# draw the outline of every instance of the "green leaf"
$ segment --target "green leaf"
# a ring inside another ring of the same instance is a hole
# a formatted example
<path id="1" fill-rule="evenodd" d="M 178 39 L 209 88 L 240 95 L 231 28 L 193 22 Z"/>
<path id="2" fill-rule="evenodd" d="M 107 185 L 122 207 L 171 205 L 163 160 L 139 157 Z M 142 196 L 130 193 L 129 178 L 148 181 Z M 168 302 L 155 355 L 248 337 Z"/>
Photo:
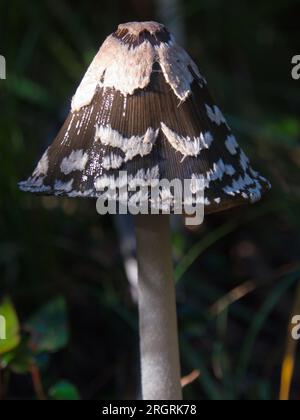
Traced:
<path id="1" fill-rule="evenodd" d="M 0 368 L 7 368 L 11 371 L 17 374 L 26 374 L 32 371 L 32 365 L 36 365 L 40 369 L 44 369 L 47 367 L 49 360 L 49 355 L 46 353 L 41 353 L 37 355 L 31 349 L 28 344 L 28 339 L 23 339 L 17 348 L 7 353 L 0 357 Z"/>
<path id="2" fill-rule="evenodd" d="M 59 297 L 47 304 L 39 310 L 37 314 L 36 314 L 25 324 L 31 335 L 29 343 L 30 347 L 36 352 L 57 352 L 67 345 L 69 337 L 69 329 L 67 319 L 65 300 L 61 297 Z"/>
<path id="3" fill-rule="evenodd" d="M 32 353 L 28 347 L 26 341 L 22 341 L 20 345 L 15 350 L 10 353 L 10 359 L 11 360 L 7 359 L 8 363 L 8 368 L 12 371 L 17 374 L 25 374 L 29 372 L 30 372 L 30 367 L 32 363 L 34 357 Z"/>
<path id="4" fill-rule="evenodd" d="M 0 356 L 0 368 L 3 369 L 7 368 L 9 364 L 13 361 L 15 354 L 14 356 L 14 351 L 10 351 Z"/>
<path id="5" fill-rule="evenodd" d="M 71 383 L 67 381 L 62 380 L 55 385 L 49 390 L 49 397 L 55 400 L 79 400 L 81 399 L 78 391 L 76 387 Z"/>
<path id="6" fill-rule="evenodd" d="M 20 342 L 20 326 L 18 318 L 14 307 L 12 302 L 9 297 L 5 297 L 0 306 L 0 355 L 8 352 L 12 350 L 18 346 Z"/>
<path id="7" fill-rule="evenodd" d="M 207 249 L 213 245 L 218 241 L 226 236 L 235 230 L 238 225 L 234 222 L 228 222 L 208 234 L 191 248 L 179 263 L 175 270 L 175 281 L 178 282 L 183 276 L 200 255 Z"/>

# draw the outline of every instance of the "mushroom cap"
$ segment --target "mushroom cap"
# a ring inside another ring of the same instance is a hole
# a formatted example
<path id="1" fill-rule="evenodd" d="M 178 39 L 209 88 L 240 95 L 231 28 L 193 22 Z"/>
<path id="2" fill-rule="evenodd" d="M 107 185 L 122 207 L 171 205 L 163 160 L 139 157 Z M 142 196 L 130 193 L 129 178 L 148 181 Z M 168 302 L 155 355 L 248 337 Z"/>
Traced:
<path id="1" fill-rule="evenodd" d="M 237 205 L 258 201 L 270 187 L 270 183 L 250 166 L 249 160 L 238 144 L 228 125 L 224 116 L 209 94 L 207 83 L 196 65 L 184 49 L 177 45 L 173 37 L 163 25 L 155 22 L 132 22 L 119 25 L 118 29 L 105 40 L 73 97 L 71 111 L 56 138 L 46 151 L 29 179 L 19 184 L 21 190 L 44 195 L 97 198 L 103 195 L 104 189 L 117 187 L 121 189 L 129 185 L 128 199 L 136 198 L 139 189 L 154 186 L 161 180 L 175 181 L 192 180 L 192 193 L 196 192 L 199 180 L 204 190 L 205 213 L 223 210 Z M 159 205 L 161 209 L 166 198 L 174 206 L 174 196 L 171 189 L 160 192 Z"/>
<path id="2" fill-rule="evenodd" d="M 165 29 L 164 25 L 157 22 L 151 21 L 147 21 L 149 22 L 129 22 L 122 24 L 119 25 L 117 31 L 119 34 L 123 31 L 129 34 L 134 37 L 138 37 L 143 33 L 148 33 L 153 36 L 154 35 L 161 32 L 165 31 Z"/>

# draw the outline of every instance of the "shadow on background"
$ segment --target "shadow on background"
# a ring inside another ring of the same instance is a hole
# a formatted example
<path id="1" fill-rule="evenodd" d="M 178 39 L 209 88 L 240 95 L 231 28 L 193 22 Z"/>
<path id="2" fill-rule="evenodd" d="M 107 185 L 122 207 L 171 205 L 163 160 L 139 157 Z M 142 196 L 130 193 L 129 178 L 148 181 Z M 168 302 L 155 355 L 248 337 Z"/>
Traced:
<path id="1" fill-rule="evenodd" d="M 138 347 L 136 307 L 131 298 L 112 218 L 97 216 L 94 201 L 35 197 L 18 191 L 17 182 L 27 176 L 60 127 L 69 109 L 71 98 L 88 65 L 104 39 L 121 21 L 157 19 L 157 1 L 86 1 L 79 4 L 69 1 L 30 1 L 11 0 L 0 3 L 0 54 L 6 57 L 7 80 L 0 80 L 0 204 L 0 292 L 3 299 L 2 308 L 9 317 L 9 349 L 0 348 L 1 357 L 0 386 L 2 399 L 66 398 L 101 399 L 135 398 L 138 387 Z M 278 399 L 281 382 L 281 397 L 287 396 L 292 375 L 291 399 L 300 398 L 299 364 L 286 364 L 295 361 L 296 342 L 290 342 L 288 331 L 292 315 L 300 312 L 300 263 L 299 174 L 300 158 L 299 83 L 291 79 L 291 59 L 299 50 L 299 2 L 295 0 L 258 1 L 184 0 L 179 18 L 186 31 L 186 47 L 208 80 L 211 90 L 253 163 L 273 184 L 273 191 L 258 205 L 207 217 L 202 227 L 189 231 L 178 228 L 174 233 L 182 370 L 185 375 L 198 368 L 201 377 L 185 388 L 185 397 L 192 399 Z"/>

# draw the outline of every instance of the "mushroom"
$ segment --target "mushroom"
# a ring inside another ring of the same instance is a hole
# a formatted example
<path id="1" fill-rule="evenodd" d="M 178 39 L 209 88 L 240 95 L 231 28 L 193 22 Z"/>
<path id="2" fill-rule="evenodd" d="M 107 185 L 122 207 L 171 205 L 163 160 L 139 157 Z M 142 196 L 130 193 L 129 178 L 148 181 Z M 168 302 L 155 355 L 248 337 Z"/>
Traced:
<path id="1" fill-rule="evenodd" d="M 175 209 L 175 192 L 170 189 L 160 189 L 155 202 L 148 191 L 162 181 L 203 180 L 202 191 L 205 195 L 199 201 L 204 207 L 205 214 L 227 209 L 237 205 L 257 202 L 270 187 L 269 182 L 251 167 L 248 158 L 239 146 L 222 113 L 209 94 L 207 83 L 194 62 L 163 25 L 155 22 L 134 22 L 120 25 L 116 31 L 105 40 L 73 97 L 71 111 L 57 137 L 44 154 L 30 178 L 20 184 L 21 190 L 39 194 L 61 196 L 98 198 L 103 196 L 130 204 L 144 201 L 149 214 L 136 215 L 137 254 L 139 273 L 139 306 L 142 395 L 145 400 L 182 400 L 177 325 L 175 290 L 173 279 L 169 216 Z M 125 195 L 111 193 L 125 186 L 129 188 Z"/>

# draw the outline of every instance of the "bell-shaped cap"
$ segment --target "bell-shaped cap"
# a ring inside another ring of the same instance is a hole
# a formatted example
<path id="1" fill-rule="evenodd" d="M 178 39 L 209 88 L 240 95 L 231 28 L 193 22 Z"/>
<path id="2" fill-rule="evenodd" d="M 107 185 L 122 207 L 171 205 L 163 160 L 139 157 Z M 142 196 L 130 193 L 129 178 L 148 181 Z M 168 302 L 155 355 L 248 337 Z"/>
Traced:
<path id="1" fill-rule="evenodd" d="M 22 190 L 40 194 L 75 197 L 89 197 L 96 198 L 102 195 L 105 188 L 122 187 L 127 183 L 130 189 L 154 185 L 159 180 L 203 180 L 205 212 L 214 212 L 248 202 L 258 201 L 266 190 L 270 188 L 269 182 L 251 167 L 249 160 L 238 144 L 228 125 L 224 116 L 209 94 L 207 83 L 186 51 L 177 44 L 173 37 L 163 25 L 153 22 L 135 22 L 120 25 L 116 31 L 106 39 L 90 66 L 73 98 L 70 114 L 56 138 L 44 154 L 30 178 L 19 185 Z M 130 191 L 129 198 L 136 193 Z"/>

